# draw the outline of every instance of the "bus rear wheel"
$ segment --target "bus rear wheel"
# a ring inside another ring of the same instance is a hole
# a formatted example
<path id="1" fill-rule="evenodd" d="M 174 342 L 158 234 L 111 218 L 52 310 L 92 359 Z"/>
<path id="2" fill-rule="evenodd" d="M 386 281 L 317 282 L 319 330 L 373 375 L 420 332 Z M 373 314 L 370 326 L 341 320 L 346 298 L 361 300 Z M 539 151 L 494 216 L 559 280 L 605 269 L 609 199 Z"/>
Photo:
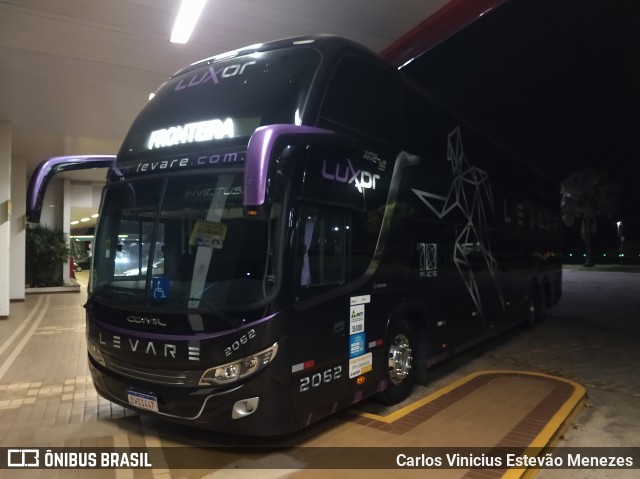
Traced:
<path id="1" fill-rule="evenodd" d="M 410 324 L 404 320 L 401 320 L 392 322 L 389 328 L 386 340 L 387 362 L 388 371 L 387 374 L 387 388 L 376 397 L 379 401 L 386 404 L 395 404 L 400 402 L 407 398 L 412 392 L 415 381 L 414 356 L 415 340 L 415 334 Z"/>

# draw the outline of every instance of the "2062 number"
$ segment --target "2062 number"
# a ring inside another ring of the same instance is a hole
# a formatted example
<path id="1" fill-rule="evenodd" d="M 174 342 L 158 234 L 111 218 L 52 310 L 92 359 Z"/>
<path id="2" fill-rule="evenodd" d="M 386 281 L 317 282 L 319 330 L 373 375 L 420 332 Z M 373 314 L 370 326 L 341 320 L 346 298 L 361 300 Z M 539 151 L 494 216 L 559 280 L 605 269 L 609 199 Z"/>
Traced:
<path id="1" fill-rule="evenodd" d="M 256 337 L 256 333 L 254 329 L 250 329 L 246 334 L 242 335 L 239 339 L 235 341 L 228 347 L 224 348 L 224 353 L 225 357 L 229 356 L 233 353 L 239 350 L 242 345 L 246 345 L 248 342 Z"/>
<path id="2" fill-rule="evenodd" d="M 319 372 L 312 375 L 300 378 L 300 392 L 305 392 L 313 388 L 319 387 L 323 384 L 327 384 L 342 377 L 342 366 L 336 366 L 321 372 Z"/>

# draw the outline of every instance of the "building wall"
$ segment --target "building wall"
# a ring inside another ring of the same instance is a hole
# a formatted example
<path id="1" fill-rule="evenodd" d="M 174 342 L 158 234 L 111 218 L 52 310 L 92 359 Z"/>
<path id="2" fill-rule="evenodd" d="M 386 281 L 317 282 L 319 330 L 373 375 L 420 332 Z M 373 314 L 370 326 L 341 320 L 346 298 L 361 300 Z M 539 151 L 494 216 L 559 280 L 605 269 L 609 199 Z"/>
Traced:
<path id="1" fill-rule="evenodd" d="M 12 212 L 11 189 L 11 149 L 12 129 L 11 122 L 7 120 L 0 120 L 0 173 L 0 216 L 0 317 L 7 317 L 9 313 L 10 299 L 9 295 L 10 273 L 10 259 L 11 255 L 10 246 L 10 220 Z"/>

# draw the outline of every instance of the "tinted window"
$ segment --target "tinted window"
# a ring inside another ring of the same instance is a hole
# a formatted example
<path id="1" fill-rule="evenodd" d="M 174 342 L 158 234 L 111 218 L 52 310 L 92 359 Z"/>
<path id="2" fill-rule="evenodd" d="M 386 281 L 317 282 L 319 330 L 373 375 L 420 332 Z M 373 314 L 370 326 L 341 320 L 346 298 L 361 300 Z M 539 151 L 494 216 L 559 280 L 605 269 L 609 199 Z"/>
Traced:
<path id="1" fill-rule="evenodd" d="M 404 128 L 404 138 L 403 149 L 424 158 L 431 158 L 437 161 L 440 157 L 445 158 L 446 139 L 449 133 L 456 125 L 435 105 L 427 98 L 411 88 L 405 87 L 403 94 Z"/>
<path id="2" fill-rule="evenodd" d="M 245 219 L 242 205 L 242 174 L 182 175 L 111 184 L 106 192 L 94 247 L 94 268 L 92 272 L 92 292 L 97 296 L 130 303 L 150 300 L 155 306 L 183 309 L 246 307 L 252 303 L 267 300 L 276 285 L 275 251 L 278 245 L 279 218 L 275 212 L 270 220 Z"/>
<path id="3" fill-rule="evenodd" d="M 258 126 L 279 123 L 294 123 L 296 111 L 302 109 L 320 60 L 318 52 L 307 48 L 292 48 L 216 61 L 179 75 L 165 83 L 138 116 L 133 124 L 121 150 L 119 160 L 126 160 L 130 155 L 148 152 L 153 155 L 192 151 L 231 141 L 235 138 L 248 138 Z"/>
<path id="4" fill-rule="evenodd" d="M 331 80 L 325 99 L 322 112 L 323 117 L 342 126 L 394 145 L 398 145 L 400 136 L 401 124 L 399 82 L 394 72 L 372 62 L 355 56 L 348 56 L 341 60 Z"/>
<path id="5" fill-rule="evenodd" d="M 345 279 L 348 231 L 348 225 L 344 214 L 311 208 L 304 213 L 298 224 L 300 269 L 298 285 L 305 288 L 313 286 L 343 284 Z"/>

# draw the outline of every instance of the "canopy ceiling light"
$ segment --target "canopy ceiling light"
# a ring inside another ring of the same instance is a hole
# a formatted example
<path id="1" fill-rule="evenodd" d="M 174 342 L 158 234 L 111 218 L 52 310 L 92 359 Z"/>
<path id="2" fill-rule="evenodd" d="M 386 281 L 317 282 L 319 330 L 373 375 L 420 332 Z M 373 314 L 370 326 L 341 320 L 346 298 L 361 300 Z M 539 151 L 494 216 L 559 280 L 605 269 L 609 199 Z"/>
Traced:
<path id="1" fill-rule="evenodd" d="M 199 17 L 207 0 L 182 0 L 181 6 L 175 21 L 170 40 L 173 43 L 179 43 L 183 44 L 187 43 L 191 35 Z"/>

